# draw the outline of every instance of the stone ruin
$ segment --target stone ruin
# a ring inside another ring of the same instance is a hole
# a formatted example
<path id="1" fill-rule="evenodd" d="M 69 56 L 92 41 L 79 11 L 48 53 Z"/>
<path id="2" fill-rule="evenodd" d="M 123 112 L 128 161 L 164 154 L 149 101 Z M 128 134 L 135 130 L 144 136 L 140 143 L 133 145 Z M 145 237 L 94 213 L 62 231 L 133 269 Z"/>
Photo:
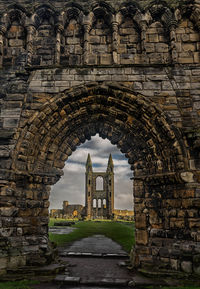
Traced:
<path id="1" fill-rule="evenodd" d="M 54 251 L 48 238 L 49 204 L 50 186 L 56 183 L 64 172 L 62 170 L 67 159 L 79 145 L 97 133 L 103 138 L 107 138 L 125 154 L 134 173 L 135 246 L 132 258 L 134 267 L 151 271 L 179 272 L 200 275 L 200 58 L 200 0 L 166 1 L 66 1 L 33 1 L 28 0 L 10 1 L 0 0 L 0 108 L 0 274 L 5 274 L 12 269 L 50 263 L 54 257 Z"/>
<path id="2" fill-rule="evenodd" d="M 74 218 L 82 220 L 101 219 L 108 219 L 133 221 L 134 212 L 131 210 L 120 210 L 114 209 L 114 166 L 111 154 L 109 158 L 106 172 L 94 172 L 92 167 L 92 163 L 91 158 L 89 153 L 86 163 L 85 182 L 85 206 L 78 204 L 71 204 L 67 201 L 63 201 L 63 209 L 50 209 L 50 217 L 55 218 L 74 219 Z M 98 182 L 100 178 L 100 184 Z"/>
<path id="3" fill-rule="evenodd" d="M 86 164 L 85 184 L 86 188 L 85 195 L 85 214 L 87 219 L 94 219 L 98 218 L 111 219 L 114 213 L 114 167 L 112 157 L 110 154 L 109 158 L 106 172 L 94 172 L 92 167 L 92 163 L 91 158 L 89 153 Z"/>
<path id="4" fill-rule="evenodd" d="M 69 202 L 67 201 L 63 201 L 63 208 L 61 209 L 51 209 L 50 212 L 50 217 L 53 218 L 58 219 L 56 218 L 67 219 L 73 219 L 75 218 L 82 219 L 82 214 L 84 207 L 83 205 L 77 204 L 69 204 Z"/>
<path id="5" fill-rule="evenodd" d="M 71 218 L 76 217 L 85 219 L 89 220 L 94 219 L 112 219 L 114 216 L 114 167 L 112 157 L 110 154 L 106 172 L 94 172 L 92 167 L 92 163 L 91 158 L 89 153 L 86 163 L 85 182 L 85 208 L 81 205 L 76 204 L 72 205 L 69 205 L 68 201 L 63 201 L 63 210 L 51 210 L 50 216 L 55 217 L 59 216 Z M 100 179 L 100 184 L 97 183 Z"/>

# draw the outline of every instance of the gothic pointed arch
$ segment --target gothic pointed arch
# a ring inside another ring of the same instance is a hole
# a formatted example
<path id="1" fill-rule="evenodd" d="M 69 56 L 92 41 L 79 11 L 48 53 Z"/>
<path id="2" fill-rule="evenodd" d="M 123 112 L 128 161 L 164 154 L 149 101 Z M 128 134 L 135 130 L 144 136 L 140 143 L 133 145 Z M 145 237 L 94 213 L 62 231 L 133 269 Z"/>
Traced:
<path id="1" fill-rule="evenodd" d="M 140 21 L 143 17 L 142 16 L 142 9 L 138 3 L 134 1 L 127 1 L 123 3 L 122 3 L 119 8 L 119 12 L 122 14 L 123 18 L 127 18 L 126 17 L 134 19 L 134 20 L 137 25 L 138 32 L 142 31 L 141 30 L 140 24 L 138 20 L 139 16 L 140 17 Z M 135 15 L 140 15 L 137 17 L 135 19 Z"/>
<path id="2" fill-rule="evenodd" d="M 26 9 L 22 6 L 18 4 L 11 4 L 13 5 L 9 5 L 1 17 L 1 26 L 3 26 L 5 30 L 9 29 L 9 28 L 12 24 L 12 22 L 17 21 L 18 21 L 20 25 L 25 26 L 26 20 L 29 15 Z"/>
<path id="3" fill-rule="evenodd" d="M 170 7 L 168 5 L 166 1 L 163 1 L 153 0 L 148 7 L 149 12 L 150 11 L 153 21 L 160 21 L 163 25 L 165 29 L 166 33 L 170 32 L 171 28 L 175 26 L 177 26 L 177 22 L 175 18 L 174 14 Z"/>
<path id="4" fill-rule="evenodd" d="M 71 4 L 71 5 L 68 4 L 65 9 L 65 10 L 63 14 L 64 27 L 65 27 L 69 24 L 70 20 L 75 19 L 79 24 L 83 24 L 83 15 L 84 17 L 83 9 L 80 5 L 76 5 L 72 3 Z"/>
<path id="5" fill-rule="evenodd" d="M 142 34 L 142 27 L 141 22 L 143 18 L 142 12 L 140 6 L 136 3 L 132 1 L 128 1 L 123 3 L 122 3 L 119 10 L 120 15 L 119 28 L 119 43 L 118 47 L 120 52 L 119 55 L 119 60 L 120 64 L 132 63 L 136 63 L 136 59 L 139 53 L 140 55 L 142 48 L 141 38 L 142 38 L 141 32 Z"/>
<path id="6" fill-rule="evenodd" d="M 191 1 L 185 1 L 182 3 L 180 3 L 179 8 L 183 16 L 190 19 L 190 20 L 194 25 L 197 30 L 200 31 L 200 3 L 197 1 L 193 1 L 189 0 Z"/>
<path id="7" fill-rule="evenodd" d="M 155 171 L 162 172 L 171 172 L 176 169 L 181 170 L 188 166 L 184 161 L 184 156 L 186 152 L 183 149 L 184 145 L 180 143 L 179 131 L 171 126 L 163 112 L 150 101 L 141 95 L 137 94 L 126 88 L 112 85 L 92 86 L 78 87 L 73 89 L 73 91 L 67 91 L 55 98 L 54 102 L 48 102 L 41 107 L 40 112 L 35 114 L 23 130 L 19 132 L 20 136 L 16 149 L 14 164 L 15 162 L 16 169 L 23 158 L 25 161 L 24 165 L 29 174 L 37 174 L 41 167 L 45 170 L 47 169 L 53 172 L 60 171 L 64 166 L 65 161 L 75 148 L 89 137 L 98 133 L 103 137 L 108 138 L 113 144 L 117 144 L 123 153 L 125 153 L 131 165 L 138 173 L 142 170 L 144 175 L 148 174 L 149 170 L 154 167 Z M 175 161 L 178 156 L 181 160 L 178 169 Z M 140 146 L 136 145 L 139 140 Z M 123 98 L 129 102 L 124 102 Z M 23 151 L 19 148 L 23 146 Z"/>
<path id="8" fill-rule="evenodd" d="M 103 1 L 99 1 L 101 2 L 94 2 L 91 7 L 91 9 L 93 13 L 93 22 L 94 24 L 97 20 L 98 19 L 104 19 L 105 23 L 108 25 L 112 24 L 111 23 L 112 15 L 114 14 L 114 10 L 112 6 L 111 6 L 107 3 Z"/>
<path id="9" fill-rule="evenodd" d="M 1 21 L 0 29 L 2 38 L 1 41 L 2 42 L 1 49 L 1 64 L 4 66 L 15 66 L 19 62 L 26 62 L 26 36 L 27 32 L 25 27 L 27 18 L 27 14 L 26 10 L 19 5 L 12 5 L 7 8 L 7 11 L 3 15 Z"/>
<path id="10" fill-rule="evenodd" d="M 40 5 L 35 8 L 35 11 L 32 17 L 33 21 L 33 24 L 37 30 L 40 25 L 41 25 L 43 21 L 47 21 L 52 25 L 54 25 L 57 21 L 57 15 L 55 9 L 51 6 L 47 4 L 42 4 L 44 5 Z"/>
<path id="11" fill-rule="evenodd" d="M 90 52 L 87 58 L 87 63 L 91 65 L 95 65 L 99 64 L 103 65 L 112 64 L 113 62 L 113 52 L 112 54 L 113 46 L 113 37 L 112 18 L 113 20 L 112 8 L 109 4 L 102 1 L 98 2 L 92 3 L 91 11 L 89 15 L 90 19 L 90 23 L 88 27 L 88 35 L 89 33 L 88 42 L 88 50 Z"/>
<path id="12" fill-rule="evenodd" d="M 51 65 L 55 63 L 56 53 L 56 29 L 58 22 L 58 16 L 54 9 L 50 6 L 46 4 L 45 5 L 41 5 L 36 8 L 34 13 L 32 17 L 32 24 L 35 28 L 33 38 L 33 52 L 32 59 L 31 61 L 33 65 Z"/>
<path id="13" fill-rule="evenodd" d="M 84 16 L 82 7 L 79 5 L 72 4 L 69 3 L 65 9 L 63 13 L 63 29 L 61 39 L 61 63 L 65 64 L 66 65 L 81 65 L 83 61 L 83 55 L 84 37 L 83 18 Z"/>
<path id="14" fill-rule="evenodd" d="M 177 9 L 177 19 L 178 25 L 176 28 L 176 37 L 177 47 L 179 47 L 178 56 L 178 60 L 180 63 L 193 62 L 197 65 L 200 61 L 199 47 L 200 43 L 200 37 L 199 33 L 200 29 L 200 3 L 199 5 L 197 1 L 182 1 L 184 2 L 179 4 L 179 9 Z"/>
<path id="15" fill-rule="evenodd" d="M 104 1 L 94 1 L 92 4 L 91 9 L 92 7 L 92 11 L 96 11 L 97 14 L 99 10 L 100 13 L 103 13 L 100 11 L 104 11 L 109 14 L 114 14 L 115 12 L 115 11 L 114 7 L 109 4 L 108 2 Z"/>

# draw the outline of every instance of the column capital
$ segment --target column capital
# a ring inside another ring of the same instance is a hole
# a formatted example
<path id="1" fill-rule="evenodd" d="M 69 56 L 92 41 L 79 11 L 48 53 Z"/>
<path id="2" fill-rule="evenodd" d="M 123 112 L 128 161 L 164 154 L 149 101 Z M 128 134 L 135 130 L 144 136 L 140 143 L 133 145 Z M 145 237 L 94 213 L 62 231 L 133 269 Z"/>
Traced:
<path id="1" fill-rule="evenodd" d="M 85 33 L 89 33 L 91 27 L 91 23 L 90 22 L 86 22 L 83 24 L 84 30 Z"/>
<path id="2" fill-rule="evenodd" d="M 7 29 L 6 26 L 1 24 L 0 27 L 0 34 L 3 35 L 5 34 Z"/>
<path id="3" fill-rule="evenodd" d="M 62 33 L 64 30 L 64 26 L 60 23 L 58 23 L 55 28 L 56 28 L 56 32 L 58 33 Z"/>

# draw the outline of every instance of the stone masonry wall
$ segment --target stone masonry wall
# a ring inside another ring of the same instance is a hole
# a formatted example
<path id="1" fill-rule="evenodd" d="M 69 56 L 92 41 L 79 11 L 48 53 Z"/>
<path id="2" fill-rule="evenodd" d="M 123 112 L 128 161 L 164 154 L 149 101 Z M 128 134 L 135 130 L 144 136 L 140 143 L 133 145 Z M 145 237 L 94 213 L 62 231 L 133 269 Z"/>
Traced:
<path id="1" fill-rule="evenodd" d="M 0 0 L 1 17 L 0 32 L 0 110 L 0 274 L 4 274 L 10 269 L 25 266 L 50 263 L 54 257 L 54 251 L 48 239 L 49 201 L 50 187 L 60 179 L 65 162 L 78 146 L 97 133 L 103 138 L 107 138 L 125 154 L 134 173 L 134 197 L 136 242 L 132 258 L 135 267 L 145 269 L 178 271 L 188 274 L 200 274 L 199 258 L 200 254 L 200 150 L 200 74 L 199 55 L 200 5 L 198 1 L 184 1 L 179 5 L 170 6 L 163 1 L 141 1 L 147 5 L 140 7 L 137 2 L 100 2 L 90 3 L 53 1 L 51 5 L 45 1 L 39 3 L 19 1 L 15 4 Z"/>

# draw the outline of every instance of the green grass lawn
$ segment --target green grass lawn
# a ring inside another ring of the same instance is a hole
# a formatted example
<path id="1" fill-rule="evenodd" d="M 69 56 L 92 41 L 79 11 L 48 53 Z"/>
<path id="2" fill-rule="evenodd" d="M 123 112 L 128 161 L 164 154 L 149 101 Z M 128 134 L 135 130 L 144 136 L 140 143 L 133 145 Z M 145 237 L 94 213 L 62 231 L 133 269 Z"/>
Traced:
<path id="1" fill-rule="evenodd" d="M 101 221 L 97 222 L 91 221 L 81 221 L 72 226 L 78 229 L 72 232 L 72 233 L 60 235 L 56 234 L 49 233 L 50 240 L 55 242 L 57 245 L 61 245 L 88 237 L 96 234 L 100 234 L 104 235 L 109 238 L 121 245 L 124 250 L 128 252 L 130 252 L 131 249 L 134 243 L 134 224 L 132 223 L 122 223 L 110 221 L 111 222 Z M 55 223 L 52 219 L 50 222 L 50 226 L 51 226 Z"/>
<path id="2" fill-rule="evenodd" d="M 30 286 L 28 285 L 39 284 L 39 282 L 38 281 L 34 281 L 22 280 L 23 281 L 19 281 L 5 282 L 0 282 L 0 289 L 30 289 Z"/>

